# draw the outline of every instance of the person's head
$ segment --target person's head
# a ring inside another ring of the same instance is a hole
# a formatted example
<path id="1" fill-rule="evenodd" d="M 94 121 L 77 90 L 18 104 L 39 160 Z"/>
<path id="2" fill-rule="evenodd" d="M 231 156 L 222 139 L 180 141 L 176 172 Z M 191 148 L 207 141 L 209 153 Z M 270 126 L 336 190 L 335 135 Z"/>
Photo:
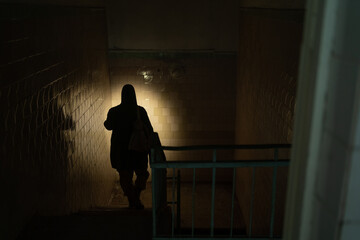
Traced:
<path id="1" fill-rule="evenodd" d="M 121 100 L 122 98 L 122 103 L 127 104 L 133 105 L 137 105 L 137 102 L 136 97 L 135 90 L 133 86 L 129 84 L 127 84 L 123 86 L 122 91 Z"/>

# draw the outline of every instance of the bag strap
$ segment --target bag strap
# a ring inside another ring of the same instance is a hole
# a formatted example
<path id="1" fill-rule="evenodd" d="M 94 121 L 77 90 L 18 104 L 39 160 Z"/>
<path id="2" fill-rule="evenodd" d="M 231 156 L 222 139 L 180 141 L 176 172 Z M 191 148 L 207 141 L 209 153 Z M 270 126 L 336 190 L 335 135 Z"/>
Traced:
<path id="1" fill-rule="evenodd" d="M 145 125 L 141 119 L 140 115 L 139 106 L 137 106 L 137 118 L 140 123 L 140 124 L 146 135 L 147 136 L 151 135 L 150 134 L 148 129 Z"/>
<path id="2" fill-rule="evenodd" d="M 141 121 L 140 114 L 139 107 L 137 104 L 137 118 L 140 122 Z"/>

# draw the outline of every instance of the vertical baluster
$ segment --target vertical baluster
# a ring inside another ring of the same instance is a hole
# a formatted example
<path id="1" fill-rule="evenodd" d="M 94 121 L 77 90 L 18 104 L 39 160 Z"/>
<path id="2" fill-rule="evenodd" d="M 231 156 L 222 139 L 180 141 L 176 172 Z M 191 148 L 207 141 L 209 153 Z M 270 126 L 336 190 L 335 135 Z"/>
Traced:
<path id="1" fill-rule="evenodd" d="M 214 217 L 215 199 L 215 192 L 216 174 L 216 169 L 217 168 L 213 167 L 212 176 L 212 189 L 211 206 L 211 237 L 215 236 L 214 235 Z M 216 149 L 214 149 L 213 152 L 213 162 L 216 162 Z"/>
<path id="2" fill-rule="evenodd" d="M 191 234 L 193 238 L 194 236 L 194 219 L 195 213 L 194 215 L 195 209 L 195 186 L 196 188 L 195 184 L 196 174 L 196 170 L 197 169 L 193 168 L 193 178 L 192 195 L 192 232 Z"/>
<path id="3" fill-rule="evenodd" d="M 181 211 L 180 213 L 181 205 L 181 196 L 180 191 L 181 191 L 180 187 L 181 181 L 180 171 L 178 168 L 177 181 L 177 199 L 176 203 L 177 207 L 177 227 L 178 231 L 180 231 L 181 223 Z"/>
<path id="4" fill-rule="evenodd" d="M 155 188 L 156 184 L 155 183 L 155 176 L 154 172 L 156 171 L 155 168 L 152 168 L 151 174 L 152 176 L 152 210 L 153 228 L 153 237 L 156 237 L 156 205 Z M 155 151 L 152 147 L 150 158 L 152 164 L 154 161 L 155 155 Z"/>
<path id="5" fill-rule="evenodd" d="M 231 212 L 231 220 L 230 233 L 230 237 L 234 236 L 233 235 L 233 228 L 234 212 L 234 203 L 235 195 L 236 175 L 236 168 L 233 168 L 233 182 L 232 195 Z"/>
<path id="6" fill-rule="evenodd" d="M 249 237 L 251 237 L 252 233 L 252 229 L 253 213 L 253 204 L 254 200 L 255 186 L 255 167 L 253 167 L 252 170 L 252 179 L 251 194 L 250 211 L 250 218 L 249 222 L 250 220 L 249 227 Z"/>
<path id="7" fill-rule="evenodd" d="M 175 168 L 173 168 L 172 186 L 172 237 L 174 237 L 175 221 L 175 211 L 174 207 L 175 203 Z"/>
<path id="8" fill-rule="evenodd" d="M 276 165 L 273 169 L 272 189 L 272 193 L 271 210 L 271 216 L 270 231 L 270 235 L 271 239 L 273 237 L 274 223 L 275 208 L 276 192 L 276 185 L 277 173 L 277 169 Z M 274 151 L 274 160 L 277 161 L 278 159 L 278 151 L 277 147 Z"/>

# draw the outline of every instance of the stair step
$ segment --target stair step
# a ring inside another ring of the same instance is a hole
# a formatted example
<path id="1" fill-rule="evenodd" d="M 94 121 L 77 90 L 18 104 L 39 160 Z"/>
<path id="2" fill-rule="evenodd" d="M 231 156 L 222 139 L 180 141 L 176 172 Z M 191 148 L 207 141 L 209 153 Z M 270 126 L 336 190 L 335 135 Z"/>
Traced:
<path id="1" fill-rule="evenodd" d="M 91 239 L 151 239 L 152 233 L 152 214 L 151 209 L 138 210 L 121 208 L 97 208 L 65 216 L 57 216 L 47 217 L 43 216 L 39 217 L 34 217 L 31 222 L 18 238 L 19 239 Z"/>

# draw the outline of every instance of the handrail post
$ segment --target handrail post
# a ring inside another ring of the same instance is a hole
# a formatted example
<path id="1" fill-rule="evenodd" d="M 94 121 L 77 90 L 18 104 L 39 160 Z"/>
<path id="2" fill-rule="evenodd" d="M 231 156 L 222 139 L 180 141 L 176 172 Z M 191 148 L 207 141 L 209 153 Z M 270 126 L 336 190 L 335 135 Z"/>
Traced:
<path id="1" fill-rule="evenodd" d="M 251 194 L 250 207 L 250 211 L 249 228 L 249 237 L 251 237 L 252 233 L 252 229 L 253 213 L 253 206 L 255 191 L 255 176 L 256 170 L 255 172 L 255 167 L 253 167 L 252 170 L 252 177 Z"/>
<path id="2" fill-rule="evenodd" d="M 192 231 L 191 236 L 194 237 L 194 227 L 195 225 L 194 220 L 195 216 L 193 215 L 195 215 L 194 210 L 195 212 L 195 190 L 196 184 L 195 186 L 196 182 L 195 184 L 196 178 L 196 170 L 197 169 L 193 168 L 193 179 L 192 196 Z"/>
<path id="3" fill-rule="evenodd" d="M 233 168 L 233 178 L 232 195 L 231 211 L 230 230 L 230 237 L 234 236 L 233 235 L 233 230 L 234 214 L 234 207 L 235 193 L 236 187 L 235 189 L 236 183 L 236 168 Z"/>
<path id="4" fill-rule="evenodd" d="M 174 207 L 175 203 L 175 168 L 173 168 L 172 186 L 172 209 L 171 207 L 172 211 L 172 237 L 174 237 L 175 221 L 174 222 L 175 218 L 175 211 Z"/>
<path id="5" fill-rule="evenodd" d="M 181 223 L 181 211 L 180 213 L 181 207 L 181 197 L 180 193 L 181 189 L 180 187 L 181 181 L 180 171 L 178 168 L 177 179 L 177 230 L 180 231 Z"/>
<path id="6" fill-rule="evenodd" d="M 270 238 L 273 238 L 274 226 L 275 207 L 276 195 L 276 186 L 277 172 L 277 168 L 278 167 L 274 166 L 273 171 L 272 192 L 272 196 L 271 209 L 271 214 L 270 231 Z M 274 161 L 277 161 L 278 159 L 278 148 L 275 148 L 274 151 Z"/>
<path id="7" fill-rule="evenodd" d="M 156 186 L 155 181 L 155 176 L 154 172 L 157 170 L 154 168 L 153 167 L 151 172 L 152 178 L 152 210 L 153 228 L 153 237 L 155 237 L 157 236 L 156 229 L 156 203 L 155 190 L 154 186 Z M 153 163 L 154 163 L 155 153 L 155 149 L 153 148 L 151 149 L 150 162 Z"/>
<path id="8" fill-rule="evenodd" d="M 216 174 L 216 169 L 217 168 L 213 167 L 212 176 L 212 189 L 211 206 L 211 237 L 215 236 L 214 235 L 214 219 L 215 201 L 215 192 Z M 216 154 L 216 149 L 213 149 L 213 162 L 216 162 L 216 158 L 217 152 Z"/>
<path id="9" fill-rule="evenodd" d="M 151 148 L 150 155 L 150 163 L 154 163 L 155 161 L 154 162 L 155 158 L 155 149 L 153 148 Z"/>

